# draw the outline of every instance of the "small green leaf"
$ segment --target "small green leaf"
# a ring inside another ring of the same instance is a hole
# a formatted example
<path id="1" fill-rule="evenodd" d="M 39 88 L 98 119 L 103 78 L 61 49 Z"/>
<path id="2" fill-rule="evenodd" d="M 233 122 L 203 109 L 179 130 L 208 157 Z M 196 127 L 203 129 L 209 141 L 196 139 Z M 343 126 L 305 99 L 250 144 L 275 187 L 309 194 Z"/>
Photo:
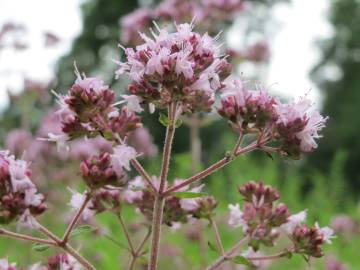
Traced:
<path id="1" fill-rule="evenodd" d="M 112 131 L 104 131 L 103 133 L 103 137 L 108 140 L 112 140 L 113 139 L 113 135 Z"/>
<path id="2" fill-rule="evenodd" d="M 293 254 L 289 251 L 290 252 L 287 252 L 285 256 L 286 258 L 291 259 Z"/>
<path id="3" fill-rule="evenodd" d="M 170 122 L 169 118 L 165 115 L 165 114 L 161 113 L 159 115 L 159 122 L 166 127 L 169 126 Z"/>
<path id="4" fill-rule="evenodd" d="M 242 256 L 237 256 L 233 258 L 232 257 L 231 261 L 236 264 L 246 265 L 247 266 L 251 266 L 252 264 L 251 262 L 244 257 Z"/>
<path id="5" fill-rule="evenodd" d="M 178 128 L 183 124 L 183 122 L 180 118 L 178 119 L 177 119 L 175 123 L 175 127 Z"/>
<path id="6" fill-rule="evenodd" d="M 200 192 L 177 192 L 173 193 L 174 196 L 180 198 L 195 198 L 207 196 L 208 194 Z"/>
<path id="7" fill-rule="evenodd" d="M 76 236 L 86 233 L 92 232 L 96 230 L 96 228 L 89 225 L 83 225 L 78 227 L 72 231 L 71 236 Z"/>
<path id="8" fill-rule="evenodd" d="M 50 246 L 46 244 L 36 243 L 32 245 L 32 249 L 38 252 L 42 252 L 50 248 Z"/>
<path id="9" fill-rule="evenodd" d="M 148 263 L 148 259 L 146 257 L 142 256 L 140 257 L 138 257 L 139 262 L 144 265 L 147 265 Z"/>
<path id="10" fill-rule="evenodd" d="M 106 234 L 103 235 L 103 236 L 114 244 L 121 248 L 123 248 L 130 251 L 128 247 L 120 242 L 116 240 L 110 236 Z"/>
<path id="11" fill-rule="evenodd" d="M 209 241 L 208 240 L 208 245 L 211 250 L 217 252 L 215 253 L 219 253 L 218 249 L 217 248 L 214 244 Z"/>

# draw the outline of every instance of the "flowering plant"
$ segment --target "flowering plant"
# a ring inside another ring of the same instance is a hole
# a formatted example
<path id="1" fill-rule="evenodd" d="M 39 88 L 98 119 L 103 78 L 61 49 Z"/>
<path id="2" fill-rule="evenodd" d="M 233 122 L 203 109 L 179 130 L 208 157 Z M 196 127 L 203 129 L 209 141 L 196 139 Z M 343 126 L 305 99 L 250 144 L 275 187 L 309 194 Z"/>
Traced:
<path id="1" fill-rule="evenodd" d="M 293 215 L 286 205 L 278 202 L 280 195 L 276 189 L 261 182 L 251 181 L 239 187 L 239 193 L 243 200 L 241 211 L 239 203 L 229 205 L 230 213 L 228 222 L 231 227 L 241 227 L 243 235 L 237 244 L 225 251 L 214 215 L 218 204 L 214 197 L 202 191 L 206 177 L 227 165 L 240 156 L 255 151 L 262 151 L 270 155 L 274 153 L 294 159 L 298 159 L 316 149 L 320 130 L 325 126 L 326 118 L 313 109 L 311 101 L 305 97 L 290 103 L 283 103 L 277 98 L 270 95 L 265 87 L 253 90 L 241 78 L 231 75 L 231 65 L 226 57 L 222 56 L 217 40 L 206 33 L 202 35 L 193 30 L 193 23 L 176 24 L 173 33 L 156 25 L 157 33 L 152 32 L 153 38 L 141 33 L 142 44 L 132 48 L 123 48 L 126 56 L 126 62 L 118 62 L 117 77 L 127 75 L 130 79 L 128 95 L 122 95 L 122 100 L 116 102 L 114 91 L 97 78 L 86 77 L 76 70 L 76 81 L 65 96 L 56 94 L 59 108 L 56 115 L 61 122 L 61 130 L 40 140 L 56 142 L 59 150 L 70 151 L 68 143 L 83 137 L 91 139 L 102 137 L 111 145 L 98 154 L 87 158 L 81 162 L 79 171 L 87 188 L 82 194 L 72 190 L 71 205 L 74 215 L 61 238 L 39 223 L 38 218 L 46 209 L 45 198 L 30 179 L 31 175 L 27 162 L 17 159 L 7 151 L 0 152 L 0 224 L 7 224 L 16 221 L 18 225 L 41 232 L 47 238 L 41 238 L 14 232 L 1 228 L 0 235 L 37 243 L 36 249 L 52 246 L 61 248 L 64 252 L 50 258 L 47 266 L 35 265 L 30 269 L 97 269 L 94 265 L 77 251 L 69 242 L 80 221 L 90 221 L 96 214 L 107 211 L 114 214 L 118 219 L 126 237 L 131 258 L 128 269 L 133 269 L 138 260 L 144 256 L 144 247 L 150 238 L 150 251 L 147 263 L 149 270 L 157 270 L 162 227 L 169 226 L 175 228 L 202 218 L 209 223 L 214 233 L 216 245 L 210 245 L 220 256 L 205 269 L 215 269 L 227 262 L 254 266 L 264 261 L 300 254 L 306 259 L 323 256 L 323 245 L 330 242 L 333 235 L 331 228 L 305 225 L 306 211 Z M 222 118 L 226 120 L 238 138 L 233 148 L 226 152 L 222 159 L 205 169 L 185 179 L 169 179 L 168 174 L 170 167 L 172 145 L 176 130 L 181 126 L 182 116 L 210 112 L 215 108 Z M 147 109 L 151 112 L 161 111 L 159 120 L 167 128 L 159 176 L 150 176 L 138 160 L 143 154 L 128 144 L 129 136 L 143 125 L 139 114 Z M 136 248 L 122 216 L 123 205 L 132 205 L 145 217 L 148 233 Z M 262 246 L 273 248 L 281 235 L 289 239 L 290 246 L 272 255 L 260 254 Z M 1 259 L 0 269 L 16 269 L 15 265 Z M 216 1 L 205 1 L 209 6 L 216 7 Z M 248 249 L 245 253 L 239 250 L 247 244 Z"/>

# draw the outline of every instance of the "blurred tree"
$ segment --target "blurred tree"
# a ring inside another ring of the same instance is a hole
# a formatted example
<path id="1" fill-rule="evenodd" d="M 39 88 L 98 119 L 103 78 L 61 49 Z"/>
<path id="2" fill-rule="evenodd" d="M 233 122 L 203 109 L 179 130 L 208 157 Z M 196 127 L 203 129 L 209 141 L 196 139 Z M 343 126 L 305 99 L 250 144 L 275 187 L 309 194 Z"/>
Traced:
<path id="1" fill-rule="evenodd" d="M 309 157 L 309 161 L 315 166 L 327 172 L 331 165 L 331 161 L 339 150 L 344 150 L 348 152 L 347 159 L 345 163 L 346 177 L 353 188 L 360 189 L 360 142 L 359 138 L 360 130 L 360 117 L 356 114 L 360 113 L 360 81 L 359 77 L 360 71 L 360 1 L 356 0 L 333 0 L 331 3 L 330 20 L 334 28 L 334 34 L 332 38 L 322 42 L 323 54 L 321 62 L 314 68 L 312 74 L 313 78 L 324 92 L 325 96 L 324 109 L 324 113 L 330 116 L 319 150 Z"/>

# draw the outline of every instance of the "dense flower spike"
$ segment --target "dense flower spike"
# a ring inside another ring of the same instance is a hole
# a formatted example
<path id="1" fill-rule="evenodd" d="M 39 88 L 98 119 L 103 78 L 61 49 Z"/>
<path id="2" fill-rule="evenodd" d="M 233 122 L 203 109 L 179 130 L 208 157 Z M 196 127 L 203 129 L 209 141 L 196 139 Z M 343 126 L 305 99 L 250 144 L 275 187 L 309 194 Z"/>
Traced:
<path id="1" fill-rule="evenodd" d="M 46 210 L 45 197 L 37 191 L 36 187 L 30 179 L 31 171 L 29 170 L 27 162 L 22 160 L 17 160 L 6 152 L 0 150 L 0 224 L 7 224 L 17 219 L 19 221 L 23 221 L 31 219 L 30 215 L 38 215 L 42 213 Z M 32 223 L 28 223 L 29 226 Z M 22 225 L 27 225 L 26 223 Z"/>
<path id="2" fill-rule="evenodd" d="M 278 191 L 271 187 L 265 185 L 261 182 L 254 182 L 252 181 L 239 188 L 239 192 L 243 196 L 245 201 L 242 213 L 238 205 L 229 205 L 230 213 L 229 224 L 233 227 L 242 226 L 245 234 L 249 236 L 251 245 L 253 249 L 258 250 L 261 243 L 268 246 L 273 245 L 274 240 L 279 236 L 275 229 L 287 222 L 287 220 L 290 214 L 286 206 L 282 204 L 275 205 L 274 203 L 279 199 L 279 195 Z"/>
<path id="3" fill-rule="evenodd" d="M 193 24 L 181 24 L 176 26 L 176 32 L 170 33 L 165 29 L 160 29 L 158 34 L 153 33 L 154 39 L 149 38 L 144 34 L 140 34 L 145 43 L 136 47 L 136 50 L 130 49 L 125 49 L 128 62 L 123 63 L 119 62 L 118 76 L 126 72 L 132 81 L 129 89 L 131 93 L 142 98 L 144 102 L 153 103 L 161 107 L 165 106 L 173 102 L 179 102 L 184 112 L 203 111 L 210 111 L 214 100 L 214 95 L 217 90 L 221 88 L 223 79 L 229 75 L 229 65 L 225 59 L 220 59 L 220 54 L 219 47 L 215 44 L 215 40 L 207 34 L 201 35 L 192 31 Z M 154 86 L 158 85 L 159 89 Z"/>
<path id="4" fill-rule="evenodd" d="M 295 250 L 296 253 L 300 253 L 308 256 L 317 257 L 321 257 L 324 255 L 322 249 L 323 244 L 327 243 L 331 243 L 330 240 L 333 236 L 333 231 L 327 227 L 321 228 L 317 225 L 309 228 L 306 224 L 301 226 L 297 226 L 290 237 L 294 244 Z"/>
<path id="5" fill-rule="evenodd" d="M 234 79 L 230 78 L 226 80 L 221 97 L 221 106 L 218 110 L 218 113 L 231 121 L 233 128 L 240 131 L 249 132 L 255 129 L 262 130 L 272 125 L 277 118 L 274 106 L 279 102 L 274 98 L 270 96 L 264 88 L 259 91 L 249 90 L 247 88 L 241 80 L 236 78 Z"/>
<path id="6" fill-rule="evenodd" d="M 268 136 L 272 141 L 276 141 L 279 145 L 279 152 L 294 159 L 298 159 L 302 153 L 308 153 L 314 150 L 317 146 L 315 139 L 320 138 L 319 131 L 324 128 L 327 117 L 321 116 L 319 112 L 315 110 L 311 110 L 312 105 L 310 100 L 303 98 L 298 102 L 294 102 L 283 104 L 277 99 L 269 95 L 266 90 L 255 91 L 249 90 L 240 79 L 232 79 L 230 78 L 225 81 L 221 96 L 221 105 L 218 109 L 218 113 L 225 118 L 229 120 L 233 128 L 239 132 L 249 133 L 250 132 L 260 133 L 262 137 Z"/>

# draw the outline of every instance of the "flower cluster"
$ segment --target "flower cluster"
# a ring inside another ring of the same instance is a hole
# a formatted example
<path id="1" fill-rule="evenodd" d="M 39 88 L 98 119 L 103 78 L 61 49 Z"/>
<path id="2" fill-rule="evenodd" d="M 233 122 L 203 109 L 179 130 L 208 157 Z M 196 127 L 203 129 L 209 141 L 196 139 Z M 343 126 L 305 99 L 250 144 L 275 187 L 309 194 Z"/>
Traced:
<path id="1" fill-rule="evenodd" d="M 109 185 L 120 187 L 125 185 L 127 181 L 127 177 L 125 173 L 121 167 L 117 167 L 116 170 L 111 163 L 111 155 L 106 152 L 98 156 L 94 156 L 90 157 L 84 161 L 80 164 L 80 168 L 82 176 L 86 183 L 91 189 L 95 189 L 103 187 Z"/>
<path id="2" fill-rule="evenodd" d="M 115 97 L 114 92 L 104 84 L 102 80 L 83 76 L 77 71 L 77 79 L 74 84 L 70 89 L 67 95 L 63 96 L 56 94 L 58 98 L 58 103 L 61 107 L 56 113 L 61 121 L 62 129 L 62 133 L 58 134 L 48 133 L 49 141 L 53 141 L 57 142 L 59 148 L 68 148 L 67 141 L 76 139 L 85 136 L 91 138 L 101 135 L 107 139 L 112 139 L 111 133 L 117 133 L 122 136 L 126 136 L 132 131 L 141 126 L 140 117 L 136 115 L 125 106 L 118 110 L 114 105 Z"/>
<path id="3" fill-rule="evenodd" d="M 153 33 L 154 39 L 149 38 L 144 34 L 140 34 L 145 43 L 139 46 L 134 50 L 129 48 L 124 50 L 128 61 L 124 63 L 119 62 L 118 76 L 127 72 L 132 82 L 129 86 L 129 90 L 132 94 L 137 96 L 140 102 L 153 103 L 159 107 L 163 107 L 171 103 L 176 102 L 181 105 L 183 112 L 206 111 L 211 111 L 211 106 L 214 102 L 214 95 L 216 91 L 222 87 L 222 80 L 228 76 L 230 71 L 230 65 L 226 60 L 220 58 L 219 48 L 216 44 L 214 39 L 207 34 L 201 35 L 192 31 L 192 25 L 188 24 L 176 25 L 177 32 L 170 33 L 165 29 L 159 29 L 159 34 Z"/>
<path id="4" fill-rule="evenodd" d="M 279 235 L 276 229 L 288 221 L 286 220 L 290 215 L 286 205 L 283 204 L 275 205 L 275 202 L 279 199 L 279 195 L 278 191 L 271 187 L 265 185 L 261 182 L 249 182 L 239 188 L 239 192 L 243 197 L 245 202 L 243 208 L 243 212 L 239 209 L 239 204 L 229 206 L 231 215 L 230 214 L 229 224 L 234 227 L 242 226 L 245 234 L 249 236 L 250 240 L 250 244 L 255 250 L 259 249 L 260 244 L 263 244 L 267 246 L 272 246 L 275 240 Z"/>
<path id="5" fill-rule="evenodd" d="M 38 269 L 57 270 L 61 270 L 63 269 L 70 270 L 79 270 L 83 269 L 81 265 L 71 256 L 66 253 L 60 253 L 53 256 L 48 259 L 48 267 L 46 267 L 42 268 L 40 265 Z"/>
<path id="6" fill-rule="evenodd" d="M 46 210 L 45 199 L 44 195 L 38 193 L 37 189 L 33 182 L 30 180 L 31 172 L 29 169 L 27 162 L 22 160 L 17 160 L 7 152 L 2 151 L 0 154 L 0 224 L 7 224 L 17 219 L 21 224 L 31 226 L 31 215 L 38 215 L 42 213 Z"/>
<path id="7" fill-rule="evenodd" d="M 152 21 L 157 20 L 165 23 L 174 21 L 178 22 L 183 21 L 189 21 L 193 18 L 197 18 L 203 28 L 210 30 L 217 30 L 215 28 L 218 23 L 214 23 L 214 20 L 221 22 L 232 20 L 234 15 L 246 9 L 247 6 L 244 0 L 173 0 L 165 0 L 160 3 L 154 8 L 146 7 L 140 8 L 125 16 L 120 19 L 121 34 L 122 42 L 129 45 L 138 45 L 141 41 L 138 37 L 138 32 L 142 32 L 146 31 L 150 28 Z"/>
<path id="8" fill-rule="evenodd" d="M 91 194 L 91 198 L 83 211 L 81 216 L 81 220 L 85 222 L 89 222 L 95 215 L 101 213 L 105 211 L 110 210 L 118 209 L 120 206 L 121 196 L 121 192 L 117 189 L 108 189 L 102 188 L 95 191 Z M 82 194 L 76 191 L 71 190 L 72 196 L 69 204 L 71 208 L 72 212 L 77 212 L 83 204 L 86 199 L 87 194 Z"/>
<path id="9" fill-rule="evenodd" d="M 277 99 L 269 95 L 266 90 L 262 89 L 258 91 L 248 90 L 240 79 L 227 79 L 221 97 L 221 105 L 218 109 L 219 114 L 230 121 L 234 129 L 240 132 L 260 132 L 264 133 L 272 139 L 278 141 L 280 145 L 279 148 L 280 152 L 296 159 L 303 153 L 307 153 L 313 151 L 317 146 L 315 139 L 320 138 L 319 131 L 324 128 L 327 117 L 321 116 L 319 112 L 315 110 L 311 110 L 312 105 L 310 100 L 303 98 L 297 102 L 291 102 L 286 104 L 282 103 Z"/>
<path id="10" fill-rule="evenodd" d="M 176 226 L 181 223 L 186 223 L 194 219 L 209 218 L 215 208 L 216 208 L 217 204 L 216 200 L 210 196 L 200 196 L 203 185 L 190 189 L 186 187 L 181 191 L 183 192 L 187 191 L 194 194 L 199 193 L 199 197 L 193 198 L 181 198 L 175 194 L 167 197 L 165 201 L 163 223 L 171 227 Z M 153 191 L 149 188 L 147 186 L 140 177 L 135 177 L 129 184 L 129 190 L 125 191 L 124 196 L 124 200 L 129 203 L 136 205 L 141 212 L 147 219 L 151 220 L 153 216 L 153 206 L 155 198 Z M 153 183 L 158 184 L 158 179 L 153 176 Z M 175 180 L 177 184 L 183 180 Z"/>
<path id="11" fill-rule="evenodd" d="M 245 202 L 241 212 L 239 204 L 229 205 L 230 213 L 228 222 L 231 227 L 242 227 L 245 235 L 250 238 L 249 244 L 255 251 L 259 249 L 260 243 L 270 247 L 274 244 L 274 240 L 280 236 L 280 232 L 284 232 L 289 237 L 293 244 L 293 248 L 288 251 L 314 257 L 319 257 L 323 256 L 322 247 L 325 243 L 330 243 L 333 236 L 333 230 L 327 227 L 321 228 L 316 224 L 312 227 L 302 224 L 306 218 L 306 210 L 297 214 L 291 215 L 286 205 L 282 204 L 274 205 L 280 196 L 278 191 L 270 186 L 266 186 L 261 182 L 254 182 L 252 181 L 239 188 L 239 192 L 243 197 Z"/>
<path id="12" fill-rule="evenodd" d="M 15 263 L 9 263 L 8 259 L 4 258 L 2 259 L 0 259 L 0 270 L 17 270 L 16 265 Z"/>

